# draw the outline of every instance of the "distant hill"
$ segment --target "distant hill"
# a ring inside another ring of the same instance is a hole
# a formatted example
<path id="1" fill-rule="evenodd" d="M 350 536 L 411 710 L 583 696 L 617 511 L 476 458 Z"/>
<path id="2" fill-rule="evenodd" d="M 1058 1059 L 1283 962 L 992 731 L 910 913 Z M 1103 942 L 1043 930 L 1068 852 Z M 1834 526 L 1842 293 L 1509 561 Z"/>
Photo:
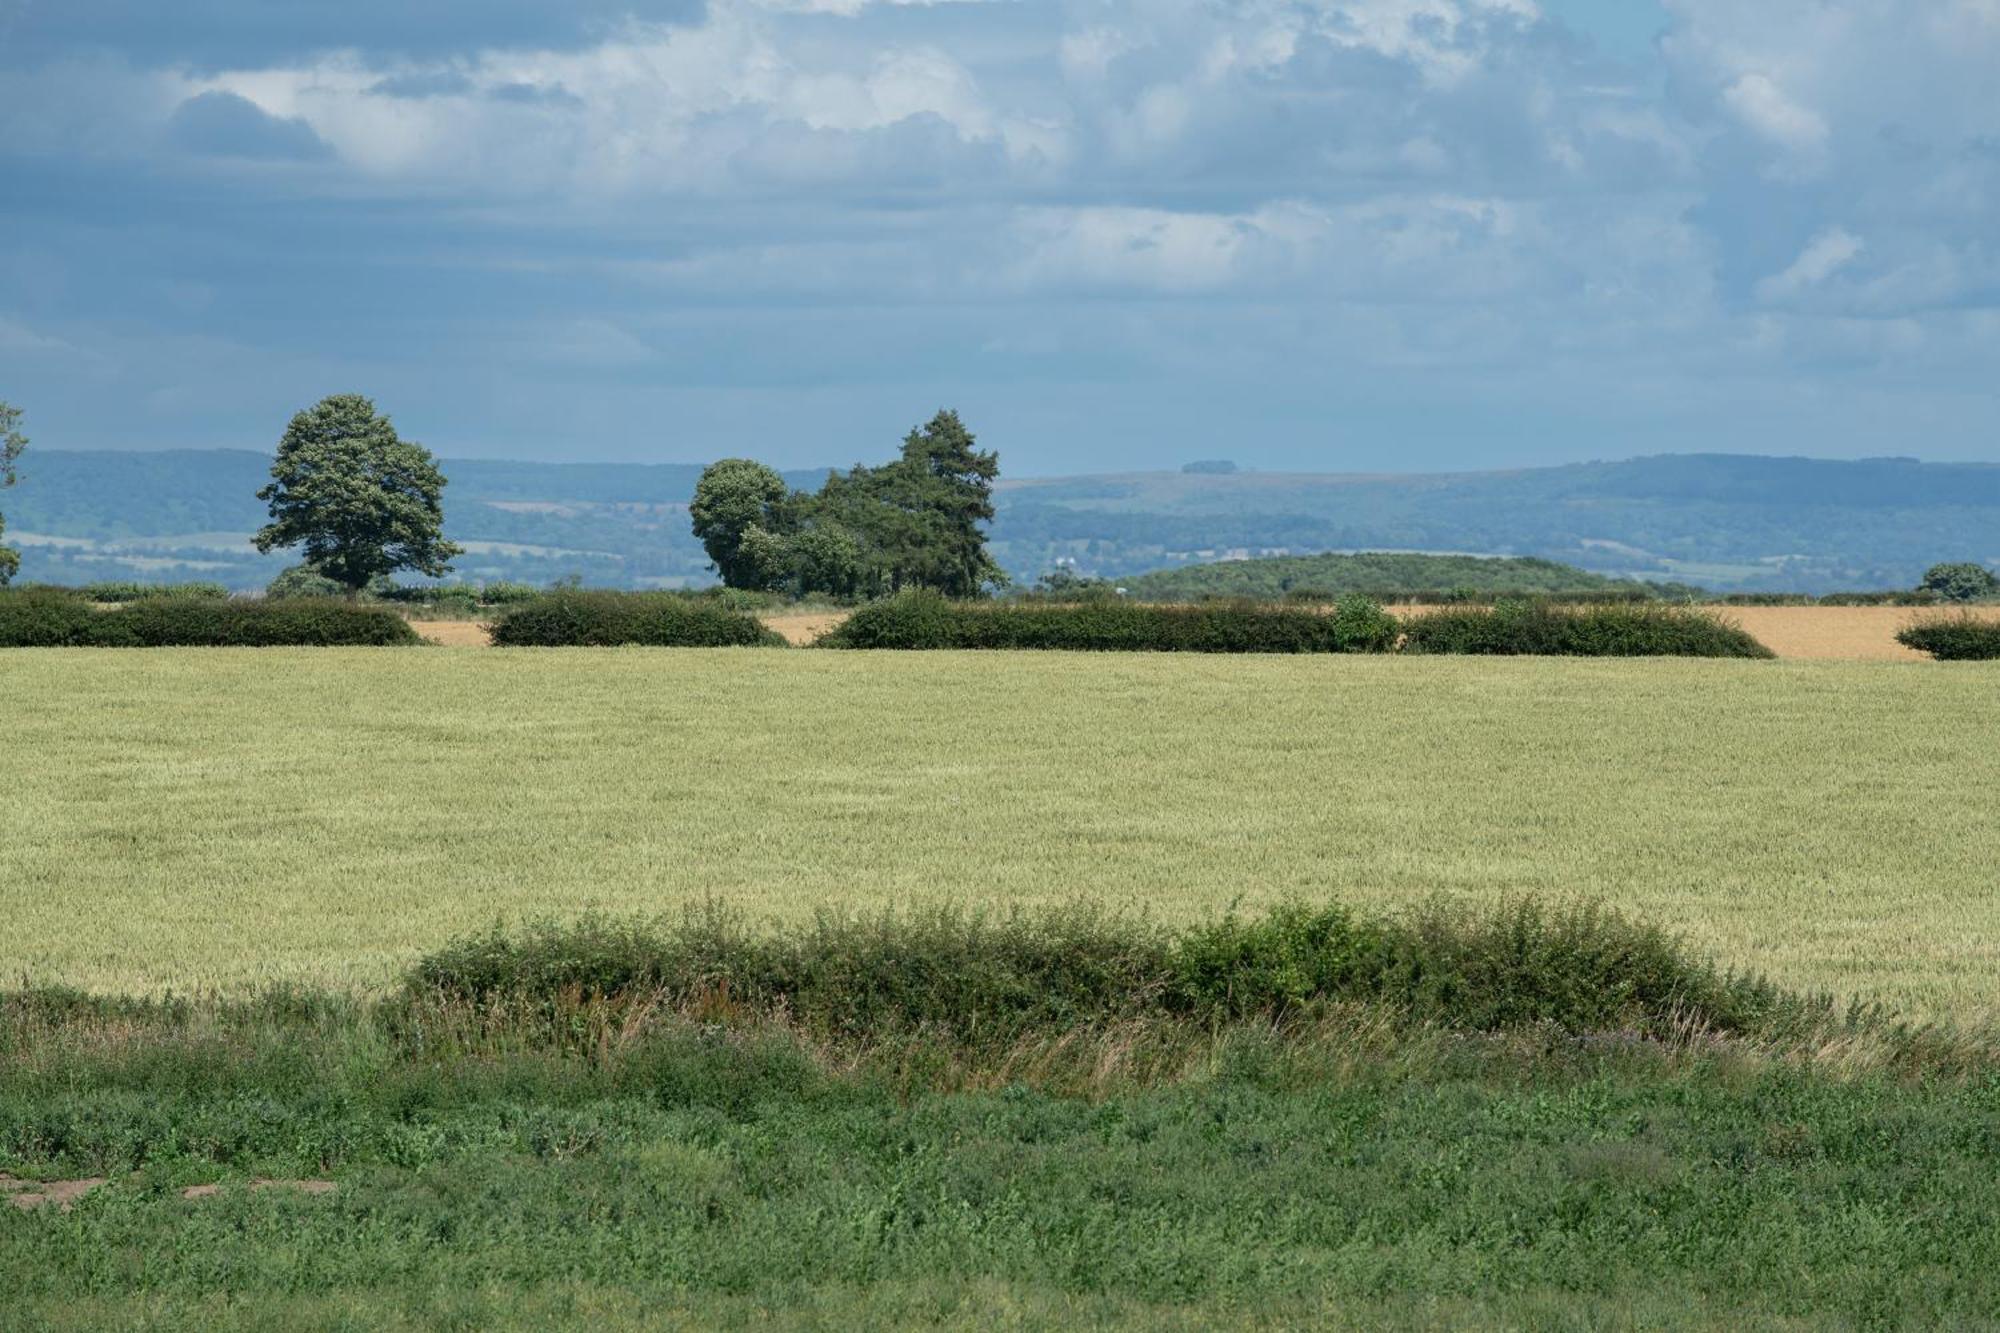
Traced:
<path id="1" fill-rule="evenodd" d="M 1842 461 L 1724 455 L 1670 455 L 1624 461 L 1498 472 L 1429 475 L 1235 474 L 1152 473 L 1004 482 L 995 545 L 1007 569 L 1038 572 L 1071 560 L 1077 572 L 1127 579 L 1150 570 L 1223 559 L 1333 551 L 1398 550 L 1541 557 L 1610 576 L 1689 583 L 1724 590 L 1816 592 L 1912 586 L 1929 563 L 1964 558 L 2000 568 L 2000 464 L 1926 464 L 1909 458 Z"/>
<path id="2" fill-rule="evenodd" d="M 1210 470 L 1001 480 L 991 541 L 1000 564 L 1024 583 L 1057 566 L 1122 579 L 1180 566 L 1343 551 L 1415 551 L 1555 560 L 1599 576 L 1692 583 L 1720 590 L 1802 591 L 1912 586 L 1930 563 L 1967 558 L 2000 567 L 2000 466 L 1885 459 L 1845 462 L 1722 455 L 1678 455 L 1540 469 L 1436 475 L 1284 474 Z M 254 493 L 266 480 L 269 456 L 247 451 L 68 451 L 36 447 L 26 457 L 22 485 L 1 498 L 10 540 L 24 551 L 23 580 L 71 582 L 116 578 L 214 578 L 236 587 L 259 587 L 288 561 L 254 554 L 247 539 L 266 516 Z M 457 569 L 465 578 L 543 581 L 570 575 L 613 587 L 700 584 L 713 580 L 685 513 L 700 466 L 445 460 L 447 532 L 468 548 Z M 787 473 L 792 485 L 817 487 L 824 469 Z"/>
<path id="3" fill-rule="evenodd" d="M 1186 566 L 1120 581 L 1130 597 L 1147 600 L 1190 600 L 1205 597 L 1277 598 L 1292 593 L 1390 593 L 1471 591 L 1488 594 L 1565 594 L 1612 591 L 1640 586 L 1559 563 L 1535 558 L 1490 558 L 1409 553 L 1329 553 L 1310 556 L 1271 557 Z"/>

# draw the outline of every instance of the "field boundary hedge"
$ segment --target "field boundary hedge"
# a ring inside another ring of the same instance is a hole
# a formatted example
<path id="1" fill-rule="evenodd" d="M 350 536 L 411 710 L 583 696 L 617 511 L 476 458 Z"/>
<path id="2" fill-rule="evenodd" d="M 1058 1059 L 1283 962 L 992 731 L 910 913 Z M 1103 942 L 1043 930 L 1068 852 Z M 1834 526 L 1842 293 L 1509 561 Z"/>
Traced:
<path id="1" fill-rule="evenodd" d="M 260 600 L 159 597 L 102 610 L 76 595 L 34 592 L 0 593 L 0 647 L 223 647 L 386 646 L 416 644 L 422 641 L 406 620 L 390 610 L 331 599 Z"/>
<path id="2" fill-rule="evenodd" d="M 625 646 L 700 647 L 786 647 L 783 636 L 763 625 L 755 616 L 710 599 L 694 599 L 669 592 L 556 591 L 509 610 L 492 628 L 492 644 L 504 647 L 602 647 Z"/>
<path id="3" fill-rule="evenodd" d="M 1433 654 L 1629 657 L 1660 656 L 1771 659 L 1776 655 L 1746 631 L 1712 613 L 1691 607 L 1656 604 L 1619 604 L 1566 606 L 1542 602 L 1507 601 L 1490 608 L 1453 607 L 1406 619 L 1404 651 Z"/>
<path id="4" fill-rule="evenodd" d="M 1388 651 L 1393 648 L 1400 628 L 1394 618 L 1368 599 L 1344 598 L 1331 612 L 1253 602 L 1212 603 L 1180 606 L 1097 600 L 1065 604 L 951 601 L 922 589 L 866 605 L 817 642 L 830 648 L 919 650 L 970 649 L 1240 653 L 1352 653 Z"/>
<path id="5" fill-rule="evenodd" d="M 1977 661 L 2000 660 L 2000 620 L 1984 619 L 1962 611 L 1958 614 L 1926 616 L 1900 631 L 1896 639 L 1905 646 L 1929 654 L 1938 661 Z"/>

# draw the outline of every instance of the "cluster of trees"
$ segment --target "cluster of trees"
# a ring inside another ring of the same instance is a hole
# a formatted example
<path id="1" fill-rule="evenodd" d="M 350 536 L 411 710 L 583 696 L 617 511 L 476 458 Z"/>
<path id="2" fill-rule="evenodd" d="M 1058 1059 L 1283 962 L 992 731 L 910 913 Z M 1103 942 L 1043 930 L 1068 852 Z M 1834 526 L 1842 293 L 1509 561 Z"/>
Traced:
<path id="1" fill-rule="evenodd" d="M 971 597 L 1009 582 L 987 551 L 985 525 L 993 519 L 992 485 L 998 474 L 997 454 L 977 449 L 976 440 L 956 413 L 945 409 L 906 436 L 897 459 L 876 467 L 857 465 L 846 473 L 830 473 L 819 492 L 793 491 L 775 469 L 751 459 L 725 459 L 704 470 L 689 508 L 695 533 L 727 587 L 851 598 L 879 596 L 915 586 L 932 589 L 949 597 Z"/>

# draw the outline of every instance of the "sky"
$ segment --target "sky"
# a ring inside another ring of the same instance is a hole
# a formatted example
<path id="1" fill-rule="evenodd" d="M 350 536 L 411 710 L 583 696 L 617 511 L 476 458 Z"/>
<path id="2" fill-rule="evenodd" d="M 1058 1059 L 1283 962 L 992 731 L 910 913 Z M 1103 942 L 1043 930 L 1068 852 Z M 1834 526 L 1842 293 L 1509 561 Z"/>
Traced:
<path id="1" fill-rule="evenodd" d="M 1402 471 L 1500 468 L 1695 450 L 1996 461 L 2000 449 L 2000 0 L 424 0 L 0 0 L 0 397 L 23 407 L 37 448 L 273 447 L 290 413 L 331 392 L 366 392 L 412 437 L 449 456 L 666 462 L 748 454 L 788 467 L 878 459 L 939 406 L 956 407 L 1013 476 L 1170 467 L 1209 457 L 1267 470 Z"/>

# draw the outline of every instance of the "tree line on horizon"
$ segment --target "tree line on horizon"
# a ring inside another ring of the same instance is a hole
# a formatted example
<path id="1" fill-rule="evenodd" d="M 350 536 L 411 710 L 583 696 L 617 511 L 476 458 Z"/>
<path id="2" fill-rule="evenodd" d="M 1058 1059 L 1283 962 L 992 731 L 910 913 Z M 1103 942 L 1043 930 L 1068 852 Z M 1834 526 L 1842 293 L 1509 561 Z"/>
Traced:
<path id="1" fill-rule="evenodd" d="M 794 489 L 776 469 L 751 458 L 727 458 L 702 470 L 689 509 L 692 531 L 726 587 L 792 595 L 863 601 L 918 586 L 960 599 L 1008 587 L 1009 579 L 986 547 L 998 453 L 982 449 L 957 413 L 946 408 L 907 434 L 890 462 L 830 472 L 817 491 Z M 442 493 L 448 480 L 428 448 L 400 438 L 389 419 L 361 394 L 333 395 L 294 415 L 282 435 L 267 484 L 256 493 L 271 518 L 252 538 L 258 552 L 302 548 L 304 563 L 281 577 L 288 592 L 342 591 L 354 596 L 404 570 L 438 580 L 462 549 L 444 536 Z M 1931 566 L 1919 587 L 1949 602 L 2000 597 L 2000 578 L 1982 564 L 1958 562 Z M 19 482 L 18 461 L 27 445 L 20 409 L 0 400 L 0 490 Z M 1243 584 L 1241 569 L 1255 561 L 1215 566 L 1215 592 Z M 0 587 L 20 570 L 19 552 L 0 545 Z M 1083 582 L 1058 570 L 1045 590 L 1056 595 Z"/>

